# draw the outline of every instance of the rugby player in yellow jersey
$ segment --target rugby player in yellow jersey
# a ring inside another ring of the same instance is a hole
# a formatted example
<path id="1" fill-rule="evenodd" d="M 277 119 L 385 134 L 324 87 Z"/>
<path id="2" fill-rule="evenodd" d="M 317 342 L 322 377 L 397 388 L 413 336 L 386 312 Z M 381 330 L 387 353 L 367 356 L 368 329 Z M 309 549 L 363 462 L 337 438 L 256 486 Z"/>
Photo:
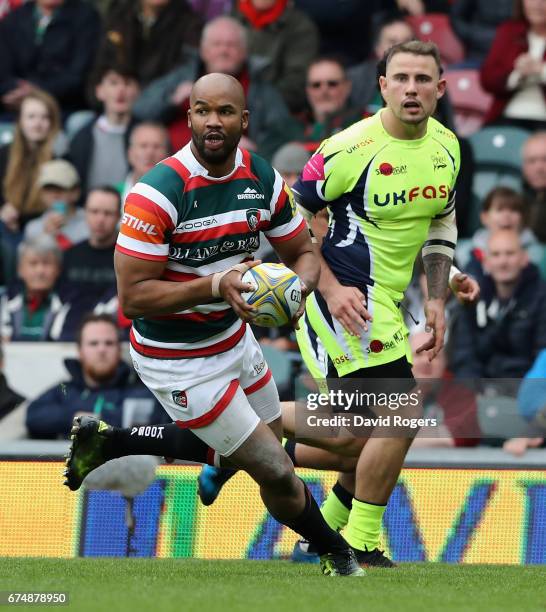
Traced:
<path id="1" fill-rule="evenodd" d="M 399 306 L 411 278 L 414 262 L 421 248 L 428 289 L 425 311 L 430 339 L 418 351 L 428 351 L 431 361 L 443 347 L 445 328 L 445 301 L 456 238 L 454 186 L 460 163 L 458 142 L 453 134 L 432 118 L 438 101 L 445 91 L 438 51 L 434 44 L 412 41 L 392 47 L 386 58 L 386 74 L 380 78 L 380 89 L 387 106 L 370 118 L 354 125 L 324 142 L 309 162 L 294 188 L 300 209 L 309 220 L 327 205 L 331 224 L 320 251 L 321 273 L 318 289 L 307 301 L 306 313 L 298 338 L 304 358 L 313 375 L 357 379 L 405 379 L 408 385 L 396 387 L 397 391 L 410 391 L 414 384 L 407 332 Z M 322 510 L 333 528 L 346 527 L 345 534 L 361 563 L 388 566 L 392 565 L 379 549 L 379 534 L 382 517 L 413 437 L 371 437 L 364 444 L 358 460 L 351 510 L 346 506 L 352 492 L 341 486 L 330 495 Z M 325 441 L 329 449 L 336 445 Z"/>
<path id="2" fill-rule="evenodd" d="M 67 459 L 66 484 L 75 491 L 87 473 L 109 459 L 128 454 L 155 454 L 207 462 L 212 453 L 222 464 L 244 469 L 258 483 L 263 501 L 272 516 L 315 544 L 321 556 L 321 569 L 325 575 L 363 576 L 353 552 L 338 532 L 328 526 L 306 485 L 295 474 L 292 463 L 279 442 L 281 432 L 280 403 L 275 385 L 248 323 L 253 311 L 240 294 L 252 288 L 240 279 L 259 244 L 260 229 L 274 245 L 281 259 L 299 275 L 307 290 L 315 289 L 319 270 L 306 226 L 279 174 L 260 157 L 237 146 L 249 120 L 242 88 L 232 76 L 212 73 L 199 79 L 192 89 L 188 118 L 193 141 L 144 175 L 127 196 L 115 258 L 119 297 L 123 312 L 134 321 L 131 333 L 131 355 L 136 371 L 177 424 L 126 429 L 113 427 L 92 417 L 77 417 L 72 431 L 73 443 Z M 180 432 L 190 433 L 191 442 L 186 445 Z"/>

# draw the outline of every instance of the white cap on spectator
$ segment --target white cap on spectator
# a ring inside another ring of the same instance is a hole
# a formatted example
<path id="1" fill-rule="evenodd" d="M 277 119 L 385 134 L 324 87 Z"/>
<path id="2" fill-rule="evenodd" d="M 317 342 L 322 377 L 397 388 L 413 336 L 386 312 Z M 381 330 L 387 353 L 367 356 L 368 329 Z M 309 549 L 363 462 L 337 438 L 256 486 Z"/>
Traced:
<path id="1" fill-rule="evenodd" d="M 39 188 L 49 185 L 60 187 L 64 189 L 72 189 L 76 187 L 80 184 L 79 176 L 74 166 L 66 160 L 58 159 L 44 163 L 41 167 L 37 183 Z"/>
<path id="2" fill-rule="evenodd" d="M 280 172 L 283 173 L 300 173 L 311 156 L 304 146 L 296 142 L 292 142 L 284 145 L 277 150 L 272 159 L 272 166 Z"/>

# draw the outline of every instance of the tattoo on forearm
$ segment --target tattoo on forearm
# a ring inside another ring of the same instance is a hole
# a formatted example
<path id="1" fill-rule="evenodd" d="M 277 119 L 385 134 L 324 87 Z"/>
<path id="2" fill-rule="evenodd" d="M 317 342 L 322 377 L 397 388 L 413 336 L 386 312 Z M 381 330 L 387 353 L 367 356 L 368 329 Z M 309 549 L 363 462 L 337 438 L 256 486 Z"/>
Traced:
<path id="1" fill-rule="evenodd" d="M 423 257 L 423 264 L 427 281 L 429 299 L 445 298 L 448 285 L 450 268 L 452 263 L 452 259 L 446 255 L 438 253 L 432 253 Z"/>

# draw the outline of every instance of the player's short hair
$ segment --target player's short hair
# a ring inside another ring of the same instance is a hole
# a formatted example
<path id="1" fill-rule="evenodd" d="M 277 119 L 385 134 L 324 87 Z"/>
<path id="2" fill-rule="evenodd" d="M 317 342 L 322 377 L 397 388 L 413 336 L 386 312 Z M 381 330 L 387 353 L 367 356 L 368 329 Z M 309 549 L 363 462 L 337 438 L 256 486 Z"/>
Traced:
<path id="1" fill-rule="evenodd" d="M 388 50 L 384 59 L 384 68 L 385 72 L 390 62 L 395 55 L 401 53 L 407 53 L 420 56 L 429 56 L 434 59 L 439 71 L 439 74 L 442 75 L 443 71 L 440 54 L 437 45 L 433 42 L 414 39 L 412 40 L 395 45 Z"/>
<path id="2" fill-rule="evenodd" d="M 84 315 L 79 324 L 76 334 L 76 342 L 78 346 L 81 346 L 83 331 L 88 324 L 94 323 L 101 322 L 109 324 L 116 330 L 118 341 L 120 340 L 119 333 L 119 328 L 111 315 L 105 313 L 97 314 L 89 313 Z"/>
<path id="3" fill-rule="evenodd" d="M 492 189 L 485 197 L 482 204 L 482 211 L 485 212 L 489 211 L 495 202 L 496 208 L 503 209 L 508 209 L 520 214 L 525 221 L 526 211 L 525 201 L 522 195 L 513 189 L 507 186 L 499 186 Z"/>

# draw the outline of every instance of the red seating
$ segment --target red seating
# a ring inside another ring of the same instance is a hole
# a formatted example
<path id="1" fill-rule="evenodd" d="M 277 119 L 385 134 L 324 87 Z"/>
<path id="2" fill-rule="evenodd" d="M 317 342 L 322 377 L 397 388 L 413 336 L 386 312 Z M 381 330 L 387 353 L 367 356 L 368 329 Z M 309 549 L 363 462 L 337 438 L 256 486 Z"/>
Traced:
<path id="1" fill-rule="evenodd" d="M 482 127 L 484 117 L 491 104 L 492 96 L 482 89 L 479 79 L 479 70 L 465 69 L 463 70 L 448 70 L 444 75 L 447 81 L 447 88 L 450 100 L 455 112 L 455 121 L 458 134 L 462 136 L 467 136 L 475 132 Z"/>
<path id="2" fill-rule="evenodd" d="M 465 52 L 464 47 L 453 31 L 450 24 L 448 15 L 431 13 L 420 16 L 408 16 L 406 19 L 414 30 L 418 38 L 425 41 L 432 41 L 438 46 L 443 61 L 447 65 L 461 62 L 464 60 Z"/>

